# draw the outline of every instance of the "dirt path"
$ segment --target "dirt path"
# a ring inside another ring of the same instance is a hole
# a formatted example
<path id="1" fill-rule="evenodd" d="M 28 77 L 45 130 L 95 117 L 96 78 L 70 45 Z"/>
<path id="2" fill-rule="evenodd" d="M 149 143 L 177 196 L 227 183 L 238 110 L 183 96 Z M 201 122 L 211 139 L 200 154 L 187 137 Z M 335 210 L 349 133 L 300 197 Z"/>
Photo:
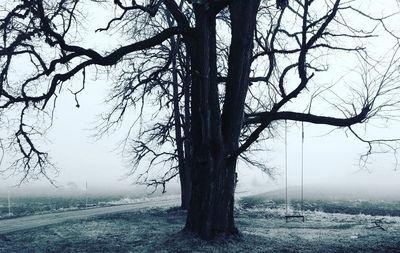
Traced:
<path id="1" fill-rule="evenodd" d="M 56 213 L 37 215 L 23 217 L 17 218 L 12 219 L 0 220 L 0 235 L 22 230 L 30 229 L 32 228 L 50 225 L 60 223 L 71 220 L 85 219 L 94 216 L 115 213 L 125 212 L 139 209 L 143 208 L 154 207 L 166 207 L 175 206 L 179 204 L 179 199 L 178 198 L 174 199 L 165 199 L 147 200 L 145 201 L 127 205 L 105 207 L 88 209 L 84 210 L 68 211 L 60 213 Z"/>
<path id="2" fill-rule="evenodd" d="M 179 196 L 170 196 L 164 199 L 159 197 L 149 198 L 146 199 L 133 204 L 106 207 L 94 208 L 83 210 L 77 210 L 46 214 L 27 216 L 24 217 L 0 220 L 0 235 L 23 230 L 55 224 L 61 223 L 66 221 L 84 219 L 94 216 L 115 213 L 126 212 L 143 208 L 164 207 L 170 207 L 179 205 Z M 253 195 L 255 193 L 248 190 L 243 190 L 237 193 L 237 198 Z"/>

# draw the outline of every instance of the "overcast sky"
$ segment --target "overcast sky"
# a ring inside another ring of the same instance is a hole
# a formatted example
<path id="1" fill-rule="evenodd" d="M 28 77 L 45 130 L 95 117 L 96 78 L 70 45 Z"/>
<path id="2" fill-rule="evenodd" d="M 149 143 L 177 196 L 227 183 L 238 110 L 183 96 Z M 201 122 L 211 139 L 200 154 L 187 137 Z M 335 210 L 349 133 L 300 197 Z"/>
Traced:
<path id="1" fill-rule="evenodd" d="M 80 97 L 81 108 L 75 108 L 74 98 L 66 93 L 59 98 L 54 125 L 48 134 L 49 144 L 48 148 L 53 160 L 60 169 L 60 173 L 56 180 L 58 185 L 64 186 L 71 182 L 83 187 L 86 179 L 90 186 L 112 188 L 129 188 L 134 178 L 126 178 L 128 167 L 126 161 L 122 160 L 118 144 L 125 133 L 115 133 L 98 141 L 90 136 L 95 133 L 92 129 L 96 124 L 97 115 L 104 109 L 103 98 L 107 93 L 108 82 L 99 80 L 95 82 L 89 81 L 86 92 Z M 395 171 L 395 160 L 392 154 L 373 155 L 367 169 L 361 170 L 358 164 L 360 154 L 367 150 L 367 146 L 340 130 L 330 133 L 332 127 L 324 127 L 305 124 L 304 162 L 304 178 L 305 186 L 318 185 L 352 185 L 369 186 L 378 189 L 386 185 L 394 186 L 400 191 L 400 171 Z M 248 167 L 242 164 L 239 167 L 240 183 L 242 187 L 246 188 L 254 185 L 268 190 L 284 186 L 284 166 L 284 139 L 280 136 L 266 145 L 270 150 L 265 152 L 262 158 L 267 160 L 271 166 L 276 168 L 276 178 L 272 179 L 256 169 Z M 299 185 L 301 181 L 301 130 L 298 126 L 288 123 L 288 168 L 289 186 Z M 377 133 L 382 132 L 389 135 L 396 136 L 399 126 L 392 125 L 384 128 L 374 128 Z M 1 180 L 3 186 L 16 184 L 18 177 Z M 28 186 L 50 185 L 46 181 L 30 182 Z"/>
<path id="2" fill-rule="evenodd" d="M 134 178 L 126 179 L 127 163 L 121 159 L 120 149 L 117 149 L 118 143 L 126 132 L 121 131 L 97 141 L 89 136 L 96 132 L 89 130 L 95 126 L 96 116 L 104 110 L 103 100 L 112 84 L 112 80 L 107 80 L 105 76 L 97 80 L 90 78 L 91 73 L 87 73 L 89 78 L 86 89 L 79 97 L 81 107 L 76 109 L 73 95 L 64 92 L 58 100 L 54 125 L 46 137 L 51 141 L 48 145 L 52 159 L 60 169 L 60 175 L 55 178 L 57 185 L 66 185 L 72 182 L 83 187 L 86 180 L 92 187 L 121 188 L 128 188 Z M 304 175 L 305 185 L 352 185 L 369 186 L 378 189 L 386 185 L 390 185 L 400 192 L 400 171 L 395 171 L 395 160 L 391 154 L 374 155 L 367 169 L 361 170 L 358 164 L 359 155 L 366 151 L 367 147 L 352 136 L 348 136 L 342 131 L 336 131 L 327 135 L 333 128 L 305 124 Z M 269 142 L 264 157 L 276 170 L 276 178 L 272 179 L 255 169 L 250 169 L 243 165 L 239 166 L 240 185 L 244 188 L 253 184 L 267 190 L 283 186 L 285 176 L 284 169 L 284 138 L 277 137 L 274 141 Z M 288 137 L 288 155 L 289 185 L 300 185 L 301 153 L 301 132 L 298 126 L 289 124 Z M 378 136 L 382 133 L 386 136 L 399 137 L 398 131 L 399 125 L 392 124 L 368 129 L 370 134 Z M 13 185 L 18 181 L 18 177 L 0 179 L 0 189 L 4 190 L 6 186 Z M 23 185 L 22 188 L 26 187 L 50 185 L 44 180 Z M 93 41 L 103 41 L 98 46 L 107 48 L 111 44 L 98 38 Z"/>

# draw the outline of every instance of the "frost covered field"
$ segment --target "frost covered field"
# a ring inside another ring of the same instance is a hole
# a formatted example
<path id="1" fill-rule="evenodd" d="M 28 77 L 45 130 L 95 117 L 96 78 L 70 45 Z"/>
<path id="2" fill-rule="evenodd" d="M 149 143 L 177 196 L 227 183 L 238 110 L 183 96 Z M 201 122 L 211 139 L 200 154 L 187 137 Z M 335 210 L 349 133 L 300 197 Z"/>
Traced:
<path id="1" fill-rule="evenodd" d="M 393 215 L 377 215 L 365 214 L 365 210 L 375 213 L 374 208 L 381 211 L 379 202 L 366 202 L 359 205 L 354 201 L 352 212 L 348 213 L 349 208 L 344 206 L 351 202 L 315 201 L 307 204 L 310 210 L 305 211 L 306 222 L 293 221 L 288 223 L 283 219 L 285 212 L 279 199 L 275 200 L 268 199 L 261 196 L 244 197 L 236 202 L 236 221 L 241 233 L 240 237 L 208 242 L 199 240 L 181 232 L 185 221 L 185 212 L 175 208 L 164 208 L 150 207 L 121 213 L 109 214 L 88 218 L 68 221 L 63 223 L 14 232 L 0 235 L 0 252 L 400 252 L 400 217 Z M 396 202 L 387 202 L 385 207 L 395 210 Z"/>
<path id="2" fill-rule="evenodd" d="M 11 218 L 22 217 L 32 215 L 57 213 L 61 213 L 69 211 L 73 211 L 105 207 L 125 205 L 141 202 L 162 199 L 178 198 L 177 195 L 155 196 L 145 197 L 141 194 L 139 195 L 133 195 L 129 196 L 119 195 L 108 195 L 110 196 L 93 195 L 86 198 L 83 196 L 54 196 L 40 197 L 36 196 L 32 197 L 20 197 L 12 198 L 11 203 Z M 0 198 L 0 219 L 9 219 L 9 212 L 7 198 Z"/>

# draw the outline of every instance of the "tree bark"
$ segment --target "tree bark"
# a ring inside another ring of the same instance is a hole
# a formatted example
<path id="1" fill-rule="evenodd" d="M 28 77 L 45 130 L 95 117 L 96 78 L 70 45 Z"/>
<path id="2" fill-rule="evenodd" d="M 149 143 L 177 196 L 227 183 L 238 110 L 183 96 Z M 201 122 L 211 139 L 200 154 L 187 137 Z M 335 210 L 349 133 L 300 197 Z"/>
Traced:
<path id="1" fill-rule="evenodd" d="M 184 164 L 184 171 L 185 171 L 184 175 L 180 175 L 185 177 L 184 187 L 181 186 L 182 191 L 184 191 L 184 196 L 182 193 L 182 208 L 186 210 L 189 209 L 191 195 L 192 183 L 191 169 L 192 161 L 192 150 L 191 145 L 192 147 L 191 134 L 191 121 L 190 116 L 191 118 L 190 107 L 190 98 L 191 76 L 189 72 L 191 67 L 188 67 L 185 72 L 185 76 L 183 82 L 184 104 L 184 153 L 185 157 Z M 190 61 L 190 57 L 187 53 L 185 62 L 187 65 Z"/>
<path id="2" fill-rule="evenodd" d="M 182 127 L 180 115 L 179 96 L 178 76 L 177 69 L 177 42 L 175 37 L 171 38 L 172 52 L 172 65 L 173 73 L 172 71 L 173 97 L 173 111 L 175 126 L 175 136 L 176 146 L 178 158 L 178 165 L 180 182 L 181 190 L 181 208 L 186 210 L 187 206 L 188 199 L 190 199 L 190 194 L 188 197 L 188 192 L 186 191 L 188 182 L 187 182 L 185 161 L 184 142 L 182 136 Z"/>
<path id="3" fill-rule="evenodd" d="M 175 137 L 178 160 L 178 166 L 180 183 L 181 193 L 181 208 L 185 210 L 189 208 L 191 192 L 191 175 L 190 171 L 191 157 L 191 144 L 189 135 L 190 131 L 190 108 L 189 104 L 190 98 L 190 76 L 187 69 L 184 71 L 185 75 L 182 81 L 183 87 L 180 94 L 179 87 L 177 63 L 179 57 L 183 57 L 179 52 L 181 44 L 180 43 L 181 37 L 177 36 L 172 36 L 170 40 L 171 44 L 172 70 L 173 100 L 173 110 L 175 133 Z M 183 93 L 184 97 L 184 117 L 182 120 L 181 117 L 179 95 Z M 174 20 L 169 11 L 165 10 L 165 13 L 169 27 L 174 27 Z M 187 63 L 189 58 L 188 54 L 185 55 L 186 59 L 180 59 L 182 63 Z M 183 131 L 183 137 L 182 134 L 182 129 Z"/>
<path id="4" fill-rule="evenodd" d="M 233 213 L 234 203 L 235 173 L 237 158 L 231 154 L 237 149 L 243 117 L 244 103 L 248 87 L 253 36 L 255 28 L 256 15 L 260 0 L 249 1 L 239 0 L 231 2 L 230 7 L 232 23 L 232 38 L 229 61 L 229 69 L 223 117 L 221 117 L 217 79 L 217 68 L 215 14 L 205 5 L 195 5 L 196 27 L 195 38 L 191 44 L 190 51 L 192 58 L 192 137 L 193 144 L 192 179 L 192 194 L 186 224 L 186 229 L 199 235 L 204 239 L 212 239 L 220 235 L 232 235 L 239 231 L 235 228 Z"/>

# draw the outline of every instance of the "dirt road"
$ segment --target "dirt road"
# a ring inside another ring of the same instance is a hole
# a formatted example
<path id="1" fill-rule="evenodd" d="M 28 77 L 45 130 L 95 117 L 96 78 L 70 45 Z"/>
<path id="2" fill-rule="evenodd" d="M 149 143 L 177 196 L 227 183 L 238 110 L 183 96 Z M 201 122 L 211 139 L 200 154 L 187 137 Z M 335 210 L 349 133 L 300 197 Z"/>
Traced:
<path id="1" fill-rule="evenodd" d="M 123 212 L 126 212 L 143 208 L 166 207 L 178 206 L 180 202 L 180 195 L 172 195 L 165 198 L 156 197 L 152 198 L 139 199 L 137 203 L 122 205 L 96 208 L 92 208 L 84 210 L 67 211 L 47 214 L 35 215 L 9 219 L 0 220 L 0 235 L 32 228 L 61 223 L 66 221 L 84 219 L 99 215 Z M 254 194 L 254 191 L 244 190 L 236 193 L 238 198 Z"/>
<path id="2" fill-rule="evenodd" d="M 174 199 L 165 199 L 147 200 L 145 201 L 127 205 L 105 207 L 97 208 L 93 208 L 84 210 L 68 211 L 60 213 L 56 213 L 37 215 L 23 217 L 17 218 L 12 219 L 0 220 L 0 235 L 22 230 L 38 227 L 50 225 L 60 223 L 71 220 L 84 219 L 95 216 L 100 215 L 114 213 L 125 212 L 138 209 L 150 207 L 164 207 L 175 206 L 179 204 L 179 198 Z"/>

